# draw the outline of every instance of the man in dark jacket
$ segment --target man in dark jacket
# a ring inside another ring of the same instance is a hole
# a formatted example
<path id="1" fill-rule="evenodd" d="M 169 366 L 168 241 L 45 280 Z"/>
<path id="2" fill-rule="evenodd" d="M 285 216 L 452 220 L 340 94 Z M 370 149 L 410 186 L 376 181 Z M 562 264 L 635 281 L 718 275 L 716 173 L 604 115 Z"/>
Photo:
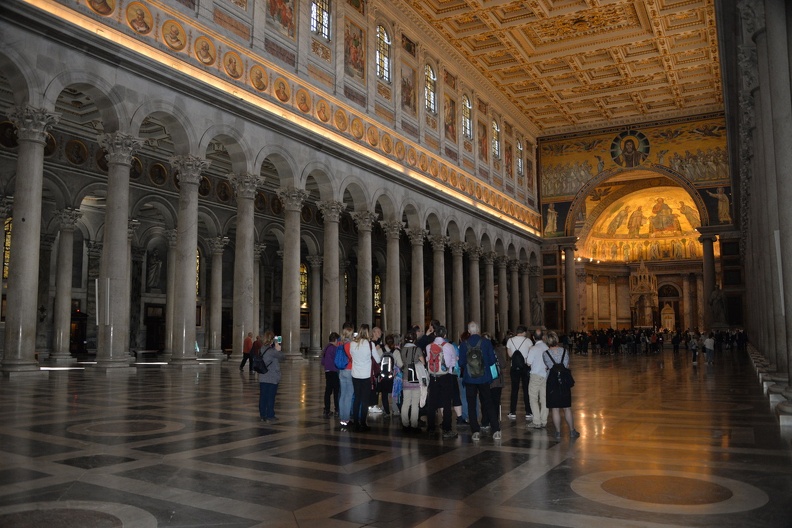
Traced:
<path id="1" fill-rule="evenodd" d="M 468 325 L 469 338 L 461 344 L 459 354 L 459 363 L 464 373 L 464 383 L 469 412 L 469 420 L 472 433 L 472 439 L 476 441 L 480 440 L 480 428 L 478 417 L 475 412 L 476 406 L 476 397 L 480 398 L 482 414 L 487 413 L 493 433 L 493 439 L 501 440 L 501 433 L 497 410 L 494 405 L 490 389 L 492 378 L 490 366 L 496 363 L 495 354 L 492 343 L 489 339 L 483 339 L 480 334 L 478 323 L 471 321 Z M 476 377 L 471 376 L 471 370 L 468 366 L 468 351 L 477 347 L 481 349 L 483 364 L 483 375 Z"/>

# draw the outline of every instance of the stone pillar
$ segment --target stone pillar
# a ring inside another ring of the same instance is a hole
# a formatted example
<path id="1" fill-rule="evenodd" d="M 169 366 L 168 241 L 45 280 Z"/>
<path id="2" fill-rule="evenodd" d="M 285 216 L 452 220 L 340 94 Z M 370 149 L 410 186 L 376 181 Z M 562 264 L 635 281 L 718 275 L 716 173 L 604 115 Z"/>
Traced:
<path id="1" fill-rule="evenodd" d="M 387 222 L 383 221 L 381 225 L 386 234 L 387 243 L 386 260 L 386 279 L 384 301 L 385 314 L 383 331 L 385 335 L 392 333 L 403 331 L 400 326 L 401 315 L 400 310 L 401 306 L 400 301 L 400 288 L 399 279 L 400 275 L 399 258 L 399 250 L 400 234 L 403 227 L 402 222 L 396 221 Z"/>
<path id="2" fill-rule="evenodd" d="M 440 321 L 445 327 L 447 324 L 446 318 L 445 287 L 445 262 L 444 257 L 447 240 L 445 236 L 439 235 L 433 235 L 428 237 L 433 249 L 433 266 L 432 289 L 432 318 Z"/>
<path id="3" fill-rule="evenodd" d="M 692 328 L 692 316 L 691 281 L 689 273 L 683 276 L 683 291 L 682 295 L 683 299 L 682 307 L 683 313 L 683 330 L 687 330 Z"/>
<path id="4" fill-rule="evenodd" d="M 342 301 L 340 296 L 344 280 L 340 272 L 339 259 L 339 226 L 340 214 L 346 208 L 342 201 L 325 201 L 316 203 L 323 217 L 324 233 L 323 249 L 324 253 L 322 295 L 322 328 L 321 333 L 322 339 L 328 339 L 330 332 L 340 332 L 346 308 L 338 310 Z M 341 288 L 338 287 L 340 282 Z"/>
<path id="5" fill-rule="evenodd" d="M 500 339 L 505 336 L 508 329 L 509 319 L 509 307 L 510 301 L 508 287 L 508 273 L 507 275 L 508 259 L 506 256 L 498 256 L 496 259 L 498 271 L 498 306 L 497 304 L 498 314 L 496 328 L 498 328 L 497 335 Z"/>
<path id="6" fill-rule="evenodd" d="M 477 246 L 472 246 L 468 245 L 467 248 L 469 263 L 469 288 L 470 310 L 469 320 L 477 323 L 479 328 L 483 328 L 481 308 L 480 268 L 479 265 L 483 252 L 481 248 Z M 465 330 L 468 328 L 465 325 Z"/>
<path id="7" fill-rule="evenodd" d="M 509 325 L 512 330 L 516 332 L 516 328 L 520 323 L 521 318 L 520 309 L 520 294 L 519 275 L 520 261 L 515 259 L 508 262 L 508 267 L 510 274 L 510 292 L 509 321 Z"/>
<path id="8" fill-rule="evenodd" d="M 48 130 L 59 120 L 59 115 L 28 106 L 11 108 L 8 112 L 8 116 L 15 126 L 18 140 L 18 147 L 14 196 L 13 227 L 11 237 L 11 249 L 8 275 L 14 279 L 7 282 L 7 306 L 15 308 L 7 310 L 5 326 L 4 351 L 2 370 L 4 377 L 14 377 L 25 375 L 49 375 L 40 370 L 35 357 L 36 346 L 37 300 L 41 226 L 41 213 L 43 182 L 43 153 Z"/>
<path id="9" fill-rule="evenodd" d="M 704 301 L 703 299 L 704 291 L 704 284 L 703 275 L 696 273 L 696 290 L 697 316 L 697 327 L 699 331 L 705 331 L 705 326 Z"/>
<path id="10" fill-rule="evenodd" d="M 99 281 L 99 321 L 101 328 L 95 368 L 99 369 L 130 368 L 128 360 L 129 326 L 129 270 L 130 260 L 128 254 L 129 175 L 133 153 L 142 146 L 143 140 L 116 131 L 116 133 L 99 135 L 98 141 L 107 153 L 108 169 L 107 191 L 102 256 Z"/>
<path id="11" fill-rule="evenodd" d="M 610 318 L 610 327 L 616 330 L 617 326 L 617 306 L 616 283 L 616 277 L 609 276 L 609 296 Z"/>
<path id="12" fill-rule="evenodd" d="M 412 228 L 408 232 L 412 250 L 411 255 L 411 269 L 412 273 L 411 282 L 411 310 L 412 324 L 417 324 L 423 329 L 425 325 L 424 286 L 424 277 L 423 254 L 424 238 L 426 234 L 425 230 L 417 228 Z"/>
<path id="13" fill-rule="evenodd" d="M 712 321 L 712 317 L 709 300 L 715 288 L 715 268 L 714 249 L 713 245 L 715 237 L 711 235 L 702 235 L 699 239 L 703 245 L 703 289 L 701 301 L 704 309 L 704 328 L 707 332 L 711 329 Z"/>
<path id="14" fill-rule="evenodd" d="M 88 239 L 86 243 L 88 262 L 87 276 L 88 280 L 87 287 L 87 302 L 86 313 L 88 316 L 86 334 L 87 350 L 95 354 L 98 341 L 98 328 L 97 324 L 98 308 L 96 301 L 96 283 L 99 277 L 102 249 L 102 243 Z"/>
<path id="15" fill-rule="evenodd" d="M 356 271 L 357 275 L 357 307 L 356 312 L 357 326 L 364 323 L 373 325 L 373 290 L 372 267 L 371 234 L 373 223 L 377 219 L 377 214 L 367 211 L 352 213 L 352 215 L 358 230 L 358 263 Z"/>
<path id="16" fill-rule="evenodd" d="M 196 339 L 196 254 L 198 243 L 198 187 L 201 177 L 201 172 L 208 168 L 209 162 L 197 156 L 180 156 L 169 159 L 172 167 L 177 171 L 180 185 L 177 227 L 177 242 L 175 266 L 177 271 L 174 275 L 174 298 L 173 326 L 174 330 L 170 364 L 177 367 L 194 367 L 198 365 L 195 349 Z"/>
<path id="17" fill-rule="evenodd" d="M 579 323 L 578 306 L 576 291 L 576 283 L 575 262 L 574 253 L 576 249 L 575 245 L 571 245 L 563 248 L 565 256 L 565 298 L 566 308 L 565 327 L 564 331 L 568 333 L 576 330 Z"/>
<path id="18" fill-rule="evenodd" d="M 408 297 L 407 290 L 407 285 L 409 281 L 409 271 L 405 269 L 400 272 L 400 283 L 399 287 L 400 293 L 400 323 L 401 333 L 404 334 L 410 326 L 410 322 L 408 320 L 408 308 L 407 301 Z"/>
<path id="19" fill-rule="evenodd" d="M 127 284 L 126 288 L 128 301 L 125 305 L 125 312 L 122 316 L 128 320 L 128 333 L 129 339 L 127 345 L 128 355 L 127 353 L 128 360 L 131 364 L 136 362 L 137 357 L 133 350 L 136 346 L 137 324 L 133 327 L 132 316 L 131 318 L 133 307 L 140 309 L 139 296 L 133 296 L 138 301 L 133 303 L 132 286 L 132 282 L 134 266 L 132 245 L 135 231 L 140 227 L 140 221 L 135 219 L 128 219 L 127 228 L 127 260 L 129 263 L 129 272 L 127 275 Z"/>
<path id="20" fill-rule="evenodd" d="M 599 329 L 600 322 L 599 321 L 599 276 L 592 276 L 591 294 L 592 312 L 593 323 L 594 329 Z"/>
<path id="21" fill-rule="evenodd" d="M 484 322 L 481 328 L 485 331 L 490 333 L 494 338 L 496 335 L 495 310 L 494 277 L 494 262 L 497 255 L 495 252 L 486 252 L 482 254 L 482 259 L 484 263 L 484 301 L 483 305 L 484 315 Z"/>
<path id="22" fill-rule="evenodd" d="M 165 347 L 163 357 L 163 361 L 170 361 L 173 344 L 174 322 L 174 314 L 176 302 L 175 297 L 176 271 L 176 250 L 178 238 L 178 233 L 177 229 L 170 229 L 163 232 L 168 244 L 166 276 L 166 296 Z"/>
<path id="23" fill-rule="evenodd" d="M 64 209 L 57 214 L 60 224 L 60 236 L 58 244 L 56 279 L 56 288 L 54 316 L 54 335 L 53 352 L 50 358 L 57 365 L 71 364 L 77 360 L 70 355 L 70 330 L 72 291 L 73 243 L 76 224 L 82 215 L 81 211 L 70 209 Z"/>
<path id="24" fill-rule="evenodd" d="M 214 359 L 226 359 L 221 346 L 222 310 L 222 273 L 223 251 L 229 240 L 227 237 L 219 236 L 207 241 L 212 254 L 211 266 L 209 320 L 209 348 L 208 357 Z"/>
<path id="25" fill-rule="evenodd" d="M 460 334 L 466 330 L 464 315 L 464 279 L 463 256 L 466 245 L 464 242 L 458 241 L 449 244 L 452 256 L 452 333 L 449 334 L 455 342 L 459 338 Z"/>
<path id="26" fill-rule="evenodd" d="M 253 261 L 253 276 L 254 280 L 253 297 L 253 329 L 254 335 L 260 335 L 262 332 L 261 317 L 261 259 L 260 261 L 261 255 L 266 249 L 266 245 L 261 243 L 254 244 Z"/>
<path id="27" fill-rule="evenodd" d="M 521 308 L 519 322 L 527 326 L 531 326 L 532 318 L 530 307 L 530 297 L 531 293 L 530 288 L 530 266 L 526 263 L 521 263 L 519 266 L 521 293 Z"/>
<path id="28" fill-rule="evenodd" d="M 311 357 L 318 358 L 321 356 L 323 338 L 321 332 L 321 291 L 323 258 L 319 256 L 308 256 L 307 260 L 310 266 L 309 287 L 310 347 L 309 352 Z"/>
<path id="29" fill-rule="evenodd" d="M 285 353 L 285 359 L 294 361 L 303 359 L 300 348 L 301 342 L 300 319 L 300 235 L 301 211 L 307 192 L 302 189 L 289 188 L 279 191 L 279 197 L 284 206 L 284 233 L 283 256 L 282 293 L 281 324 L 283 336 L 283 349 Z"/>
<path id="30" fill-rule="evenodd" d="M 330 330 L 340 333 L 341 328 L 346 321 L 347 313 L 347 302 L 348 294 L 347 289 L 348 285 L 347 280 L 347 275 L 348 261 L 344 260 L 339 260 L 339 279 L 338 283 L 339 293 L 339 312 L 341 320 L 337 329 Z"/>
<path id="31" fill-rule="evenodd" d="M 227 175 L 236 192 L 237 212 L 234 264 L 233 319 L 232 353 L 231 358 L 240 359 L 242 355 L 243 341 L 248 332 L 254 332 L 253 319 L 253 256 L 255 235 L 254 230 L 254 205 L 253 201 L 257 188 L 262 183 L 258 175 L 247 173 L 240 173 Z M 297 272 L 299 276 L 299 261 Z"/>

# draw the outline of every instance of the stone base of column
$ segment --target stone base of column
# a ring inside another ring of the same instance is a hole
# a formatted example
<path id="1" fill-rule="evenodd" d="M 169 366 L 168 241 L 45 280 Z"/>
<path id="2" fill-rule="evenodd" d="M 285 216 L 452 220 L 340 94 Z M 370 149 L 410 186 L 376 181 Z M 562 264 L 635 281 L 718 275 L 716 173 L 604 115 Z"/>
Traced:
<path id="1" fill-rule="evenodd" d="M 792 427 L 792 401 L 786 401 L 779 403 L 776 407 L 776 413 L 779 419 L 779 422 L 782 427 Z"/>
<path id="2" fill-rule="evenodd" d="M 169 351 L 164 351 L 160 359 L 162 361 L 168 363 L 170 363 L 172 359 L 172 353 Z"/>
<path id="3" fill-rule="evenodd" d="M 100 365 L 98 364 L 86 369 L 86 372 L 90 372 L 102 375 L 115 376 L 115 375 L 122 376 L 127 376 L 136 374 L 138 368 L 129 366 L 125 361 L 116 365 L 104 364 Z"/>
<path id="4" fill-rule="evenodd" d="M 209 350 L 205 356 L 206 359 L 225 360 L 227 359 L 227 357 L 225 353 L 224 353 L 222 349 L 217 349 L 213 350 Z"/>
<path id="5" fill-rule="evenodd" d="M 284 359 L 284 361 L 291 362 L 301 362 L 305 361 L 305 359 L 300 352 L 296 352 L 298 353 L 286 353 Z"/>
<path id="6" fill-rule="evenodd" d="M 3 377 L 10 380 L 21 379 L 34 379 L 49 378 L 49 371 L 45 370 L 41 370 L 37 367 L 36 369 L 28 370 L 12 370 L 8 371 L 4 370 L 2 373 Z"/>
<path id="7" fill-rule="evenodd" d="M 54 366 L 67 366 L 75 364 L 77 361 L 77 359 L 70 355 L 51 355 L 46 362 L 47 365 Z"/>
<path id="8" fill-rule="evenodd" d="M 197 370 L 205 368 L 205 364 L 199 363 L 195 357 L 190 359 L 182 359 L 174 360 L 168 363 L 167 367 L 168 369 L 183 370 Z"/>
<path id="9" fill-rule="evenodd" d="M 776 407 L 780 403 L 788 401 L 782 394 L 786 387 L 779 384 L 774 384 L 769 387 L 767 393 L 770 403 L 771 409 Z"/>
<path id="10" fill-rule="evenodd" d="M 310 348 L 309 350 L 309 354 L 310 358 L 320 358 L 322 355 L 323 349 L 318 347 L 316 348 Z"/>

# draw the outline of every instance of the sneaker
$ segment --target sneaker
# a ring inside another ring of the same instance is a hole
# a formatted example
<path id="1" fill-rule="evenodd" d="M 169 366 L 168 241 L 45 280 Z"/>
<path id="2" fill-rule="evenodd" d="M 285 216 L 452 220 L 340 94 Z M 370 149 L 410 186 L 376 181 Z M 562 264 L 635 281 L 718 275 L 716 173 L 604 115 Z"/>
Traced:
<path id="1" fill-rule="evenodd" d="M 442 437 L 444 439 L 452 439 L 457 437 L 458 435 L 456 432 L 452 431 L 445 431 L 447 432 L 443 432 Z"/>
<path id="2" fill-rule="evenodd" d="M 570 438 L 573 439 L 579 438 L 580 437 L 580 433 L 578 431 L 574 430 L 570 433 Z"/>
<path id="3" fill-rule="evenodd" d="M 526 421 L 531 421 L 533 419 L 533 415 L 531 414 L 526 414 L 525 417 Z"/>
<path id="4" fill-rule="evenodd" d="M 502 438 L 501 431 L 496 431 L 493 435 L 493 439 L 495 440 L 499 440 Z"/>
<path id="5" fill-rule="evenodd" d="M 554 432 L 554 438 L 556 441 L 560 441 L 561 437 L 561 436 L 560 432 L 556 432 L 555 434 Z"/>
<path id="6" fill-rule="evenodd" d="M 468 425 L 468 420 L 467 420 L 460 416 L 461 417 L 458 417 L 456 422 L 458 426 L 459 425 Z"/>
<path id="7" fill-rule="evenodd" d="M 378 414 L 383 412 L 381 407 L 377 406 L 371 406 L 368 408 L 368 412 L 374 414 Z"/>
<path id="8" fill-rule="evenodd" d="M 484 433 L 488 434 L 491 430 L 491 426 L 480 426 L 482 427 L 480 429 L 482 433 Z"/>
<path id="9" fill-rule="evenodd" d="M 516 413 L 512 412 L 511 411 L 508 415 L 508 418 L 511 420 L 515 420 L 516 418 Z"/>
<path id="10" fill-rule="evenodd" d="M 475 432 L 474 434 L 473 432 L 472 439 L 474 441 L 479 441 L 481 437 L 480 432 Z"/>

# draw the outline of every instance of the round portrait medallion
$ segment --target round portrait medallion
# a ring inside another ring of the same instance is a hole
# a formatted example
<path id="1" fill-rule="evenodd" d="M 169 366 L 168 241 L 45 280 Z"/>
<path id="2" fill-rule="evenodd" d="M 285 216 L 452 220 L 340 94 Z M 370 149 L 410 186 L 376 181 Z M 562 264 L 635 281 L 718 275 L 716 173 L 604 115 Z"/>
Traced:
<path id="1" fill-rule="evenodd" d="M 309 93 L 306 89 L 302 88 L 296 92 L 296 102 L 298 109 L 304 113 L 309 113 L 312 108 L 312 102 L 311 97 Z"/>
<path id="2" fill-rule="evenodd" d="M 384 152 L 388 154 L 392 152 L 393 145 L 392 144 L 392 139 L 390 135 L 383 132 L 381 140 L 381 147 Z"/>
<path id="3" fill-rule="evenodd" d="M 334 118 L 336 127 L 342 132 L 346 130 L 348 125 L 347 115 L 343 109 L 338 109 L 335 113 Z"/>
<path id="4" fill-rule="evenodd" d="M 136 32 L 142 35 L 145 35 L 151 32 L 153 26 L 151 13 L 145 5 L 139 2 L 131 2 L 127 8 L 126 13 L 127 21 L 130 27 Z"/>
<path id="5" fill-rule="evenodd" d="M 204 36 L 200 36 L 195 40 L 194 49 L 195 57 L 203 64 L 206 66 L 212 66 L 216 60 L 216 50 L 212 41 Z"/>
<path id="6" fill-rule="evenodd" d="M 395 144 L 395 153 L 396 157 L 400 160 L 403 160 L 405 156 L 405 147 L 403 143 L 399 140 L 397 140 Z"/>
<path id="7" fill-rule="evenodd" d="M 368 142 L 371 146 L 376 147 L 379 143 L 379 132 L 377 128 L 372 126 L 367 129 L 367 134 L 366 132 Z"/>
<path id="8" fill-rule="evenodd" d="M 162 27 L 162 34 L 165 44 L 174 51 L 180 51 L 186 47 L 186 34 L 180 23 L 175 20 L 171 19 L 165 22 Z"/>
<path id="9" fill-rule="evenodd" d="M 223 60 L 224 69 L 229 76 L 235 79 L 241 78 L 243 72 L 242 67 L 242 60 L 239 54 L 233 51 L 230 51 L 225 53 Z"/>
<path id="10" fill-rule="evenodd" d="M 329 103 L 325 99 L 320 99 L 316 105 L 316 114 L 318 119 L 326 124 L 330 119 L 331 111 Z"/>
<path id="11" fill-rule="evenodd" d="M 278 100 L 282 102 L 286 102 L 290 100 L 291 96 L 291 89 L 287 81 L 284 78 L 280 77 L 275 81 L 274 88 L 275 86 L 275 94 Z"/>
<path id="12" fill-rule="evenodd" d="M 362 121 L 356 117 L 351 121 L 350 130 L 353 136 L 357 139 L 361 139 L 364 134 L 364 127 Z"/>
<path id="13" fill-rule="evenodd" d="M 88 157 L 88 153 L 87 148 L 84 143 L 78 140 L 72 139 L 66 143 L 64 151 L 68 161 L 75 165 L 80 165 L 84 164 Z"/>
<path id="14" fill-rule="evenodd" d="M 113 13 L 116 4 L 115 0 L 88 0 L 87 5 L 95 12 L 103 16 L 107 16 Z"/>
<path id="15" fill-rule="evenodd" d="M 256 64 L 251 68 L 250 73 L 250 83 L 257 91 L 261 92 L 267 89 L 268 83 L 268 76 L 265 69 L 260 65 Z"/>

